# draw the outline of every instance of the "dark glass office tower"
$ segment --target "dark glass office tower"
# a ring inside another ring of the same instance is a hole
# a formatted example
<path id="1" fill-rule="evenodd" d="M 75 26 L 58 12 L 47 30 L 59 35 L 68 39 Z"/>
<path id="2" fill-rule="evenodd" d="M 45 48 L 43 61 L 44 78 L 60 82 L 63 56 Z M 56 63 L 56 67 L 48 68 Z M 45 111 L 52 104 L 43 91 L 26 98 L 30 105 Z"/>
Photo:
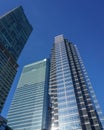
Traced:
<path id="1" fill-rule="evenodd" d="M 0 115 L 0 130 L 12 130 L 12 128 L 10 128 L 7 124 L 7 120 Z"/>
<path id="2" fill-rule="evenodd" d="M 17 66 L 18 68 L 17 61 L 19 56 L 32 30 L 32 26 L 29 23 L 24 13 L 24 11 L 22 7 L 21 6 L 16 8 L 4 15 L 0 17 L 0 114 L 1 112 L 3 107 L 7 96 L 9 92 L 11 86 L 14 78 L 17 71 Z"/>
<path id="3" fill-rule="evenodd" d="M 69 40 L 64 39 L 63 35 L 55 36 L 55 40 L 51 55 L 50 70 L 50 75 L 49 90 L 51 106 L 51 130 L 103 130 L 103 123 L 104 119 L 101 112 L 92 87 L 86 72 L 85 68 L 78 51 L 77 47 L 73 44 L 68 41 Z"/>
<path id="4" fill-rule="evenodd" d="M 13 58 L 17 60 L 23 48 L 26 43 L 27 39 L 28 41 L 29 35 L 30 35 L 32 31 L 32 27 L 29 23 L 24 13 L 24 11 L 21 5 L 20 7 L 18 7 L 14 9 L 6 14 L 0 17 L 0 40 L 1 44 L 7 48 L 9 52 L 13 57 Z"/>
<path id="5" fill-rule="evenodd" d="M 8 125 L 14 129 L 12 130 L 48 130 L 49 128 L 49 98 L 48 93 L 49 81 L 49 64 L 48 60 L 45 59 L 25 66 L 24 65 L 23 71 L 20 78 L 19 82 L 17 86 L 16 92 L 15 92 L 13 100 L 11 104 L 9 112 L 7 117 L 8 121 Z"/>
<path id="6" fill-rule="evenodd" d="M 6 98 L 8 94 L 14 78 L 17 71 L 17 69 L 18 65 L 14 59 L 5 47 L 1 44 L 0 45 L 0 113 L 4 105 Z"/>
<path id="7" fill-rule="evenodd" d="M 0 130 L 5 130 L 5 129 L 7 125 L 7 120 L 1 116 L 0 117 Z"/>

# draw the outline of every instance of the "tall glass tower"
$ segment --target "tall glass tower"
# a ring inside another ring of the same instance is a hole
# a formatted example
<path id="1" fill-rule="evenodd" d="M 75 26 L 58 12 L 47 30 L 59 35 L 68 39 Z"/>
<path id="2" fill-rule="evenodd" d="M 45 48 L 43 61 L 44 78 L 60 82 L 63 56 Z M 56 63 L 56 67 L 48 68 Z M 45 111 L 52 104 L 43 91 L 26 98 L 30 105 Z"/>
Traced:
<path id="1" fill-rule="evenodd" d="M 23 48 L 26 43 L 27 39 L 28 41 L 29 35 L 30 35 L 32 31 L 32 27 L 27 19 L 27 18 L 22 7 L 23 6 L 20 6 L 10 11 L 4 15 L 0 17 L 0 42 L 1 42 L 0 44 L 4 44 L 2 45 L 4 46 L 8 49 L 9 53 L 13 56 L 13 58 L 17 60 Z"/>
<path id="2" fill-rule="evenodd" d="M 21 6 L 16 8 L 11 11 L 10 11 L 4 15 L 0 17 L 0 114 L 2 110 L 6 99 L 13 81 L 14 78 L 17 71 L 18 64 L 17 63 L 18 58 L 23 48 L 27 41 L 32 30 L 32 27 L 28 21 L 25 15 L 23 8 Z"/>
<path id="3" fill-rule="evenodd" d="M 51 106 L 51 130 L 103 130 L 103 123 L 104 119 L 101 112 L 92 87 L 86 72 L 85 68 L 78 51 L 77 47 L 73 44 L 68 41 L 69 40 L 64 39 L 63 35 L 59 35 L 55 37 L 54 45 L 52 50 L 50 62 L 50 73 L 49 90 Z"/>
<path id="4" fill-rule="evenodd" d="M 25 66 L 21 75 L 20 80 L 17 87 L 8 115 L 8 125 L 15 130 L 104 130 L 104 119 L 92 87 L 86 72 L 85 68 L 78 51 L 77 47 L 73 44 L 64 38 L 62 34 L 58 36 L 56 36 L 51 54 L 50 61 L 44 60 Z"/>
<path id="5" fill-rule="evenodd" d="M 8 119 L 8 125 L 14 129 L 12 130 L 48 130 L 49 124 L 49 108 L 48 110 L 49 102 L 48 90 L 49 84 L 48 78 L 49 76 L 49 64 L 48 60 L 44 59 L 45 60 L 40 61 L 24 66 L 24 68 L 19 81 L 12 103 L 10 107 L 10 108 L 7 119 Z"/>
<path id="6" fill-rule="evenodd" d="M 2 110 L 6 99 L 12 84 L 14 78 L 16 74 L 18 65 L 14 59 L 10 54 L 6 48 L 1 44 L 0 45 L 0 114 Z"/>

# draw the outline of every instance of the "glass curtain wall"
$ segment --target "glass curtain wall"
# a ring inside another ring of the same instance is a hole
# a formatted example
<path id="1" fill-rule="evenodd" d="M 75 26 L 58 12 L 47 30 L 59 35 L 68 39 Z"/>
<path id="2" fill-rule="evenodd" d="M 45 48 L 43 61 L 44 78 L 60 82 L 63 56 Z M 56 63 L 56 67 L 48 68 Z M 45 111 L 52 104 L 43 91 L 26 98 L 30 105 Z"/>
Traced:
<path id="1" fill-rule="evenodd" d="M 51 99 L 50 98 L 51 104 L 51 117 L 52 115 L 51 124 L 51 130 L 103 130 L 103 123 L 104 119 L 101 112 L 95 95 L 88 77 L 84 66 L 78 51 L 77 47 L 66 39 L 64 39 L 63 35 L 60 35 L 55 37 L 55 42 L 52 51 L 51 55 L 50 74 L 50 87 L 49 92 Z"/>

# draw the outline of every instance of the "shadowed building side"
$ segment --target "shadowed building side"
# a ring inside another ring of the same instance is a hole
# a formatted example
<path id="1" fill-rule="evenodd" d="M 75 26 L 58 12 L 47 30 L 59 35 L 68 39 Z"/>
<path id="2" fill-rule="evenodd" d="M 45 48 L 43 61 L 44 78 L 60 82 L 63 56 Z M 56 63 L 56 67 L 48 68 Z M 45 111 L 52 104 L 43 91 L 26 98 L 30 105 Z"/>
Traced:
<path id="1" fill-rule="evenodd" d="M 32 31 L 32 27 L 29 23 L 26 17 L 23 9 L 22 6 L 20 6 L 10 11 L 4 15 L 0 17 L 0 114 L 2 110 L 8 94 L 10 90 L 12 84 L 17 71 L 17 66 L 18 68 L 17 62 L 18 58 L 26 43 L 28 39 L 30 34 Z"/>
<path id="2" fill-rule="evenodd" d="M 20 7 L 18 7 L 14 9 L 6 14 L 0 17 L 0 40 L 1 44 L 7 48 L 9 52 L 14 58 L 15 59 L 17 60 L 28 39 L 30 34 L 31 34 L 32 30 L 32 27 L 28 21 L 25 14 L 23 9 L 21 5 Z"/>
<path id="3" fill-rule="evenodd" d="M 12 128 L 7 125 L 7 120 L 0 115 L 0 130 L 14 130 Z"/>
<path id="4" fill-rule="evenodd" d="M 17 71 L 18 64 L 17 64 L 15 60 L 5 47 L 1 44 L 0 45 L 0 112 L 2 111 L 4 104 L 10 89 L 10 87 L 12 83 L 14 78 Z"/>

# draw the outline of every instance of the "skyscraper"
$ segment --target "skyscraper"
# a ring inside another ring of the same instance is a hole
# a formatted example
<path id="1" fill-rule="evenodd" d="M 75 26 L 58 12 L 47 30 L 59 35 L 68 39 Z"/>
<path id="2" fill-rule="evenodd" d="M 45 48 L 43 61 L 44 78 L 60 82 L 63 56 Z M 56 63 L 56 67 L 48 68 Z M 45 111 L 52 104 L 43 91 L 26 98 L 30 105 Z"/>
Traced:
<path id="1" fill-rule="evenodd" d="M 63 35 L 60 35 L 55 37 L 54 47 L 53 47 L 51 56 L 50 75 L 50 90 L 49 90 L 51 101 L 52 107 L 51 130 L 102 130 L 103 128 L 103 123 L 104 119 L 100 110 L 97 100 L 86 72 L 85 68 L 78 51 L 77 47 L 73 44 L 68 41 L 69 40 L 64 39 Z"/>
<path id="2" fill-rule="evenodd" d="M 9 126 L 17 130 L 21 130 L 25 129 L 32 130 L 32 129 L 39 130 L 95 130 L 104 130 L 104 119 L 92 87 L 86 72 L 85 68 L 78 51 L 77 46 L 65 39 L 64 39 L 63 35 L 57 35 L 55 39 L 50 59 L 50 64 L 46 65 L 46 61 L 45 60 L 34 63 L 30 65 L 25 66 L 22 73 L 13 101 L 8 114 L 8 118 Z M 43 124 L 49 125 L 43 128 Z M 49 71 L 49 74 L 45 73 Z M 44 84 L 44 80 L 45 82 L 47 84 Z M 45 64 L 44 66 L 43 68 L 43 64 Z M 44 114 L 40 113 L 43 112 Z"/>
<path id="3" fill-rule="evenodd" d="M 14 78 L 17 71 L 17 69 L 18 65 L 14 59 L 10 54 L 6 48 L 1 44 L 0 45 L 0 112 L 1 112 L 3 107 L 8 94 Z"/>
<path id="4" fill-rule="evenodd" d="M 4 15 L 0 17 L 0 114 L 1 112 L 8 94 L 14 78 L 17 71 L 18 64 L 17 63 L 18 58 L 32 30 L 32 26 L 29 23 L 25 15 L 22 7 L 21 6 L 16 8 Z"/>
<path id="5" fill-rule="evenodd" d="M 6 14 L 0 17 L 0 41 L 2 45 L 6 47 L 9 52 L 13 57 L 13 58 L 17 60 L 23 48 L 26 43 L 26 42 L 28 39 L 28 38 L 32 31 L 32 27 L 28 21 L 25 14 L 24 15 L 24 11 L 22 7 L 23 6 L 20 6 L 12 10 Z"/>
<path id="6" fill-rule="evenodd" d="M 49 64 L 48 60 L 44 59 L 44 60 L 37 62 L 24 66 L 24 68 L 19 81 L 14 97 L 8 114 L 8 124 L 15 130 L 47 130 L 48 128 L 49 120 L 48 115 L 48 107 L 49 103 L 48 94 L 49 80 L 48 82 L 49 72 Z"/>

